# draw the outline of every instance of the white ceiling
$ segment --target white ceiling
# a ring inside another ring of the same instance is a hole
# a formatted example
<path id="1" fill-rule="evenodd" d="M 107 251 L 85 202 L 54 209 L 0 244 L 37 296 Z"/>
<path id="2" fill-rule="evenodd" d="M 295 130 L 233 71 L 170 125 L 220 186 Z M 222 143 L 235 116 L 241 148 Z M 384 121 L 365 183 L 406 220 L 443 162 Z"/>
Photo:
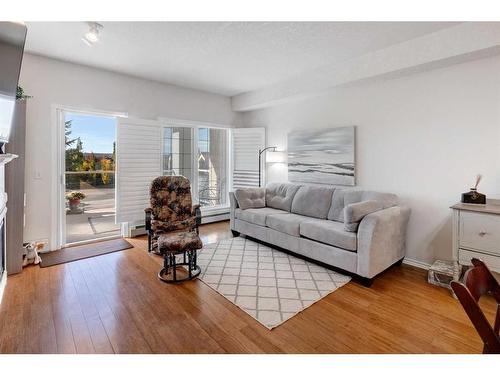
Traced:
<path id="1" fill-rule="evenodd" d="M 26 46 L 28 52 L 153 80 L 230 96 L 263 88 L 287 80 L 314 69 L 346 60 L 458 24 L 441 22 L 333 22 L 316 23 L 306 22 L 120 22 L 102 22 L 101 42 L 90 48 L 81 41 L 81 37 L 88 29 L 86 22 L 28 22 L 28 36 Z"/>

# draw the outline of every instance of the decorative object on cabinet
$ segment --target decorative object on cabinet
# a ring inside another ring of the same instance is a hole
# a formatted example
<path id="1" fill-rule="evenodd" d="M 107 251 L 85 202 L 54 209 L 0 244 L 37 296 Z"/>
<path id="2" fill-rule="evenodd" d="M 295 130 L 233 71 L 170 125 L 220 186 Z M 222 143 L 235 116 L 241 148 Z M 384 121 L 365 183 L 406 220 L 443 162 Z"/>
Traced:
<path id="1" fill-rule="evenodd" d="M 288 133 L 288 176 L 290 181 L 297 182 L 315 183 L 337 185 L 355 185 L 355 126 L 346 127 L 331 128 L 316 130 L 295 131 Z"/>
<path id="2" fill-rule="evenodd" d="M 460 264 L 469 266 L 472 258 L 479 258 L 485 262 L 489 268 L 496 272 L 500 272 L 500 201 L 496 200 L 488 200 L 486 204 L 481 205 L 458 203 L 452 206 L 453 214 L 453 256 Z"/>
<path id="3" fill-rule="evenodd" d="M 462 194 L 461 201 L 462 203 L 473 204 L 486 204 L 486 195 L 485 195 L 481 193 L 477 192 L 477 188 L 482 178 L 482 175 L 478 174 L 476 177 L 476 182 L 474 187 L 469 189 L 471 190 L 470 191 Z"/>

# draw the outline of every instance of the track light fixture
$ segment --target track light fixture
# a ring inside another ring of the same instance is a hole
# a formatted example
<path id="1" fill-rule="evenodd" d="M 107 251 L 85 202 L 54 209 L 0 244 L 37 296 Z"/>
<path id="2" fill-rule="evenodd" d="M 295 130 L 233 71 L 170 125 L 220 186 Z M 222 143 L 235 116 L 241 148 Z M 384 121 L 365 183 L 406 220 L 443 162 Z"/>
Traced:
<path id="1" fill-rule="evenodd" d="M 82 36 L 82 41 L 89 46 L 92 46 L 99 41 L 99 34 L 100 30 L 104 27 L 102 25 L 96 22 L 87 22 L 87 23 L 89 27 L 89 31 Z"/>

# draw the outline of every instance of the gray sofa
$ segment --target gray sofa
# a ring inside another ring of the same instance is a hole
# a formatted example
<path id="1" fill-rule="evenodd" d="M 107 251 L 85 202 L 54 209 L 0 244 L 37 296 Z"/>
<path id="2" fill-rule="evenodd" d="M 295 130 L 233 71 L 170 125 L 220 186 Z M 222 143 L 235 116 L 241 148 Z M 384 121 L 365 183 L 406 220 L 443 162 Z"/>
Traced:
<path id="1" fill-rule="evenodd" d="M 300 185 L 289 183 L 271 183 L 265 188 L 238 189 L 230 193 L 230 225 L 234 235 L 243 234 L 319 262 L 341 269 L 358 276 L 364 284 L 369 286 L 375 276 L 404 258 L 406 231 L 411 209 L 398 205 L 397 195 L 368 191 L 343 189 L 327 186 Z"/>

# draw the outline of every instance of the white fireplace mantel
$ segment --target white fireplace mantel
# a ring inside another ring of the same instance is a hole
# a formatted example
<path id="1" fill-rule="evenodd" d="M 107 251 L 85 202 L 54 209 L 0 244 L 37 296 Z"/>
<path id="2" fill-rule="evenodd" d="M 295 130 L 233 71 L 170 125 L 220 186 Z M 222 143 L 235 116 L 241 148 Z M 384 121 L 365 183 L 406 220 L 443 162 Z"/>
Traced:
<path id="1" fill-rule="evenodd" d="M 4 291 L 6 287 L 7 281 L 7 271 L 4 271 L 2 275 L 1 277 L 0 275 L 0 304 L 2 303 L 3 295 Z"/>
<path id="2" fill-rule="evenodd" d="M 4 193 L 0 193 L 0 223 L 5 219 L 7 210 L 6 204 L 7 200 L 7 194 Z M 0 304 L 1 304 L 3 296 L 7 281 L 7 270 L 3 270 L 5 271 L 0 275 Z M 5 246 L 4 244 L 4 250 L 2 251 L 5 251 Z M 5 258 L 5 254 L 4 252 L 4 256 Z"/>
<path id="3" fill-rule="evenodd" d="M 6 205 L 7 201 L 7 195 L 4 191 L 0 191 L 0 222 L 4 220 L 6 215 L 7 207 Z M 0 167 L 3 166 L 18 157 L 18 155 L 12 154 L 0 154 Z M 5 289 L 7 281 L 7 272 L 8 271 L 4 270 L 3 274 L 0 275 L 0 304 L 1 304 L 3 293 Z M 3 251 L 6 251 L 5 243 Z M 6 254 L 4 252 L 4 259 L 6 258 Z M 3 186 L 3 180 L 2 183 Z"/>
<path id="4" fill-rule="evenodd" d="M 0 154 L 0 166 L 4 165 L 18 157 L 19 156 L 15 154 L 11 154 L 8 153 L 4 154 Z"/>

